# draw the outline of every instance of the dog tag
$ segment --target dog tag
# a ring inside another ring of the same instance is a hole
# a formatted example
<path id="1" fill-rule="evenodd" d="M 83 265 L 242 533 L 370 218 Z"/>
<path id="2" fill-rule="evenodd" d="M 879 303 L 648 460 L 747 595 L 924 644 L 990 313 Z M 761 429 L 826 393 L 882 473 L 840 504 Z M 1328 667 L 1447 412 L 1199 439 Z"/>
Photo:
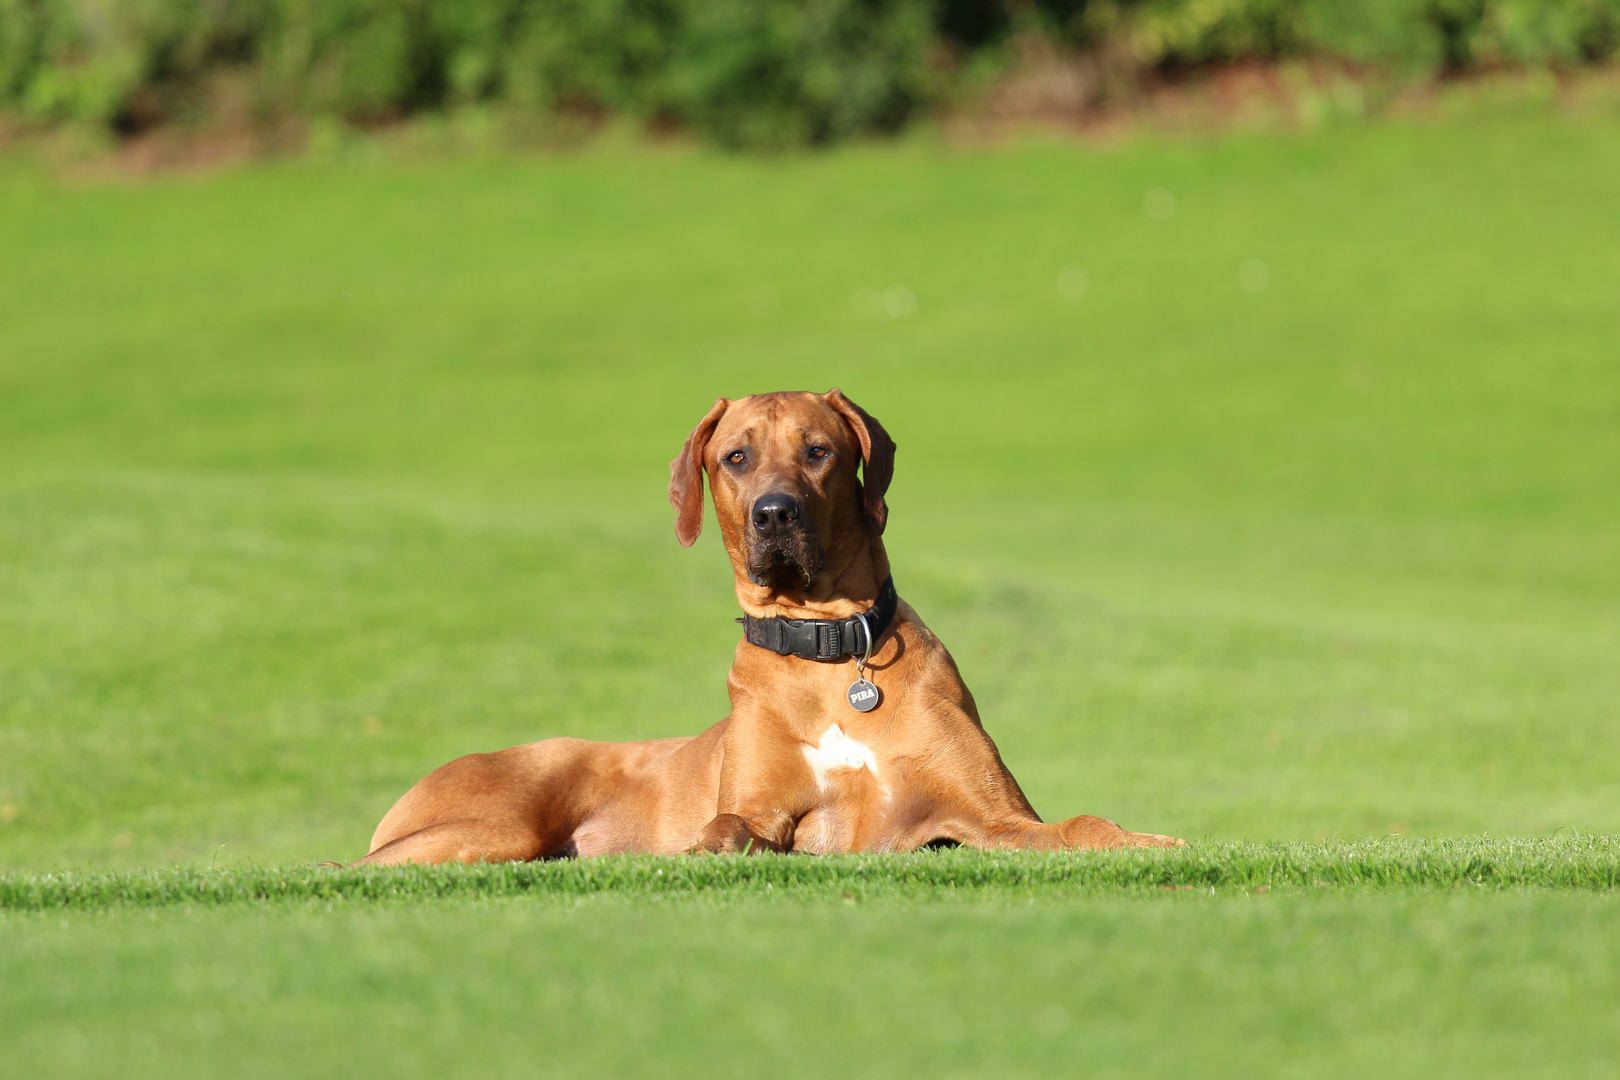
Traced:
<path id="1" fill-rule="evenodd" d="M 877 686 L 862 678 L 854 682 L 848 689 L 848 699 L 851 706 L 855 709 L 862 712 L 868 712 L 876 708 L 880 702 L 881 696 Z"/>

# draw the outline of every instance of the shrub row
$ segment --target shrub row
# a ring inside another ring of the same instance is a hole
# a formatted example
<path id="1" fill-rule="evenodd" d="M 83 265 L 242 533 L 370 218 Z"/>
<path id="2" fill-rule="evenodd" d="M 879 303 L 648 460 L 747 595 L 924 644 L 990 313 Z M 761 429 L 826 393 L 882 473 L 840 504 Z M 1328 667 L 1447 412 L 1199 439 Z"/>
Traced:
<path id="1" fill-rule="evenodd" d="M 1349 60 L 1435 70 L 1497 65 L 1571 66 L 1608 60 L 1620 45 L 1620 0 L 1148 0 L 1141 19 L 1127 30 L 1133 53 L 1145 63 L 1203 64 L 1321 53 Z M 1079 29 L 1086 29 L 1083 12 Z"/>
<path id="2" fill-rule="evenodd" d="M 333 116 L 362 123 L 483 101 L 542 114 L 616 114 L 688 128 L 727 144 L 815 143 L 899 127 L 933 96 L 949 92 L 952 64 L 1018 34 L 1042 33 L 1068 48 L 1110 48 L 1148 69 L 1313 55 L 1432 71 L 1495 64 L 1568 66 L 1608 60 L 1620 46 L 1620 0 L 0 0 L 0 111 L 42 123 L 84 119 L 128 131 L 213 110 L 224 100 L 258 121 L 294 116 Z"/>
<path id="3" fill-rule="evenodd" d="M 920 0 L 0 0 L 0 107 L 42 120 L 89 119 L 129 131 L 179 117 L 211 100 L 235 96 L 256 119 L 325 114 L 363 123 L 486 100 L 542 112 L 618 113 L 694 128 L 721 142 L 747 144 L 820 142 L 899 127 L 924 98 L 924 60 L 933 32 L 928 5 Z"/>
<path id="4" fill-rule="evenodd" d="M 1069 46 L 1089 47 L 1112 41 L 1125 45 L 1138 62 L 1146 66 L 1219 64 L 1241 60 L 1320 56 L 1434 72 L 1495 65 L 1568 66 L 1610 60 L 1620 48 L 1620 0 L 1028 0 L 942 0 L 938 23 L 945 34 L 974 47 L 1030 26 Z"/>

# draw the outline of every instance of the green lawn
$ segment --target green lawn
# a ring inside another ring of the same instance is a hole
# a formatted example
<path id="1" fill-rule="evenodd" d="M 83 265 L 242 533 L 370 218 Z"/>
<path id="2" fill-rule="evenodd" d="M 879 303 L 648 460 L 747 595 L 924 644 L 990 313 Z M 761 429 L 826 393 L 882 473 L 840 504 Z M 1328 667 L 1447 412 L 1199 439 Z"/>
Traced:
<path id="1" fill-rule="evenodd" d="M 1092 812 L 1196 841 L 1191 856 L 1228 866 L 1265 841 L 1312 866 L 1348 867 L 1379 838 L 1620 834 L 1620 119 L 1503 113 L 1442 122 L 1092 147 L 1038 140 L 950 152 L 924 142 L 759 160 L 650 149 L 458 162 L 289 162 L 215 176 L 73 186 L 0 165 L 0 895 L 121 881 L 338 881 L 278 867 L 358 857 L 383 811 L 414 779 L 451 756 L 561 734 L 630 738 L 696 732 L 725 713 L 724 674 L 736 636 L 729 572 L 713 529 L 683 552 L 664 495 L 668 460 L 715 395 L 838 385 L 885 422 L 901 446 L 888 537 L 900 589 L 952 648 L 1008 763 L 1046 817 Z M 925 884 L 869 893 L 832 882 L 801 890 L 453 889 L 361 903 L 308 890 L 222 904 L 130 899 L 81 908 L 0 904 L 0 1058 L 21 1075 L 601 1075 L 954 1075 L 1613 1076 L 1620 1074 L 1620 930 L 1612 863 L 1550 842 L 1478 848 L 1530 868 L 1507 883 L 1404 872 L 1349 888 L 1192 876 L 1165 890 L 1111 855 L 1057 861 L 1095 887 L 1044 880 L 967 890 L 927 884 L 972 853 L 917 856 Z M 1465 856 L 1414 842 L 1398 865 Z M 1569 858 L 1610 869 L 1571 888 Z"/>
<path id="2" fill-rule="evenodd" d="M 1109 895 L 1156 895 L 1157 889 L 1229 895 L 1302 895 L 1325 889 L 1346 892 L 1405 890 L 1496 891 L 1534 889 L 1607 893 L 1620 886 L 1620 839 L 1601 837 L 1379 841 L 1277 844 L 1202 844 L 1169 850 L 1072 853 L 957 851 L 835 856 L 730 859 L 641 856 L 517 863 L 395 868 L 320 866 L 212 868 L 175 867 L 129 871 L 14 874 L 0 879 L 0 913 L 36 913 L 207 907 L 264 902 L 308 902 L 346 906 L 523 897 L 563 900 L 608 895 L 654 900 L 924 901 L 941 898 L 1000 899 L 1017 902 Z"/>
<path id="3" fill-rule="evenodd" d="M 1615 933 L 1620 847 L 1613 838 L 1524 841 L 1380 841 L 1349 845 L 1206 845 L 1181 851 L 1060 855 L 948 852 L 872 857 L 651 858 L 473 868 L 170 870 L 0 878 L 0 930 L 14 946 L 0 954 L 0 1049 L 21 1075 L 380 1075 L 1049 1076 L 1610 1076 L 1620 1050 L 1620 937 Z"/>
<path id="4" fill-rule="evenodd" d="M 12 941 L 0 959 L 0 1006 L 8 1021 L 0 1042 L 12 1075 L 323 1077 L 557 1076 L 1160 1077 L 1610 1077 L 1620 1059 L 1620 959 L 1613 898 L 1558 892 L 1499 896 L 1419 894 L 1353 899 L 1143 901 L 1111 898 L 1012 906 L 995 902 L 860 905 L 650 904 L 609 896 L 575 905 L 505 901 L 359 911 L 302 906 L 158 915 L 124 912 L 69 922 L 33 918 L 3 924 Z"/>

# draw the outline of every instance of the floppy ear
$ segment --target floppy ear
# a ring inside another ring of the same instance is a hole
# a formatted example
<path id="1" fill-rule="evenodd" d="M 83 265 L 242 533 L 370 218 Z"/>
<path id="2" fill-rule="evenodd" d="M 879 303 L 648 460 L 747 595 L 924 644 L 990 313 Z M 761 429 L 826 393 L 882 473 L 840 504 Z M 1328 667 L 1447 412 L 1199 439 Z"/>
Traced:
<path id="1" fill-rule="evenodd" d="M 854 431 L 861 447 L 863 465 L 864 509 L 875 531 L 881 535 L 885 528 L 888 511 L 885 496 L 893 476 L 896 445 L 880 423 L 834 388 L 826 394 L 824 400 L 842 415 Z"/>
<path id="2" fill-rule="evenodd" d="M 678 512 L 675 534 L 683 547 L 691 547 L 701 531 L 703 515 L 703 498 L 704 456 L 707 444 L 730 402 L 722 396 L 689 435 L 681 451 L 672 461 L 669 500 Z"/>

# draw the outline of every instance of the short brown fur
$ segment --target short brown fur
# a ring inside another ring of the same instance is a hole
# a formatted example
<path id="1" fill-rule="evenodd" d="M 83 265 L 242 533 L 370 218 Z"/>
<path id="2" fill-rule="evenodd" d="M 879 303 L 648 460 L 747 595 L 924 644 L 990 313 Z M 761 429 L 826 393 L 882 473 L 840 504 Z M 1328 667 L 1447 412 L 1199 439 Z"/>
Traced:
<path id="1" fill-rule="evenodd" d="M 1171 837 L 1125 831 L 1110 820 L 1088 816 L 1043 823 L 1002 761 L 947 650 L 902 599 L 895 621 L 875 646 L 867 674 L 883 693 L 878 708 L 859 714 L 845 700 L 857 661 L 812 661 L 739 642 L 728 680 L 732 714 L 699 736 L 617 744 L 562 738 L 456 759 L 427 776 L 402 797 L 380 822 L 363 863 L 499 861 L 630 852 L 905 851 L 939 840 L 983 848 L 1093 849 L 1178 844 Z M 715 402 L 671 465 L 670 499 L 677 511 L 677 538 L 688 547 L 702 529 L 704 480 L 708 481 L 741 608 L 752 617 L 839 619 L 870 609 L 890 571 L 882 540 L 895 447 L 880 424 L 835 389 L 826 394 L 778 393 Z M 764 537 L 749 512 L 765 494 L 791 496 L 803 512 L 782 535 Z M 874 767 L 821 753 L 834 724 Z"/>

